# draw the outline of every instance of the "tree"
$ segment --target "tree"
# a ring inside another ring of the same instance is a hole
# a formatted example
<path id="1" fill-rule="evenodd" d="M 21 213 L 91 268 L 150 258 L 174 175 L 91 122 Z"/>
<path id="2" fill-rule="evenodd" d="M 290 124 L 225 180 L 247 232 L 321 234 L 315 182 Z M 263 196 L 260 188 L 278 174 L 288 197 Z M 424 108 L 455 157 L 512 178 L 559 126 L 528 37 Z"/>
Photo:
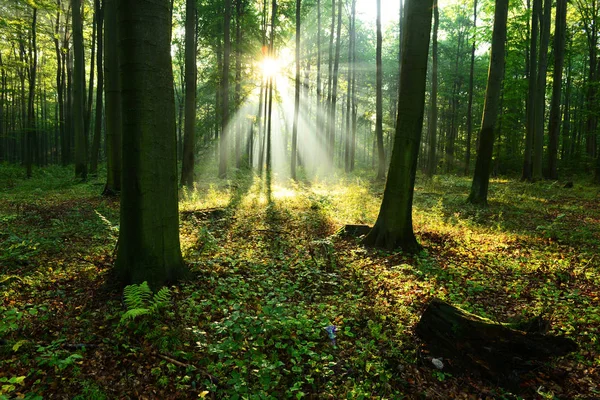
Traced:
<path id="1" fill-rule="evenodd" d="M 81 16 L 81 0 L 72 0 L 73 26 L 73 56 L 74 60 L 73 71 L 73 112 L 72 114 L 75 139 L 75 176 L 84 180 L 87 179 L 87 138 L 85 134 L 84 121 L 84 78 L 85 68 L 83 42 L 83 24 Z"/>
<path id="2" fill-rule="evenodd" d="M 382 86 L 383 82 L 382 49 L 381 11 L 381 0 L 377 0 L 377 12 L 376 29 L 377 29 L 376 54 L 376 134 L 378 157 L 378 169 L 376 179 L 381 180 L 385 179 L 385 156 L 383 140 L 383 103 Z"/>
<path id="3" fill-rule="evenodd" d="M 487 205 L 487 196 L 493 151 L 494 137 L 494 132 L 500 109 L 499 104 L 504 72 L 505 52 L 507 29 L 508 0 L 496 0 L 491 53 L 482 123 L 479 135 L 479 150 L 477 154 L 475 170 L 470 193 L 467 201 L 473 204 Z"/>
<path id="4" fill-rule="evenodd" d="M 37 11 L 37 7 L 33 7 L 31 29 L 31 41 L 29 45 L 29 66 L 28 64 L 29 89 L 27 113 L 27 123 L 26 142 L 25 146 L 26 152 L 25 156 L 27 172 L 27 177 L 31 179 L 32 173 L 32 165 L 35 142 L 35 134 L 36 128 L 34 108 L 35 110 L 34 100 L 36 83 L 37 61 L 37 45 L 36 41 Z"/>
<path id="5" fill-rule="evenodd" d="M 123 133 L 123 173 L 121 199 L 119 244 L 115 269 L 117 277 L 122 284 L 148 282 L 153 289 L 186 276 L 186 271 L 180 251 L 177 182 L 175 114 L 171 57 L 171 0 L 119 0 L 118 5 L 119 48 L 119 64 L 121 76 L 121 89 Z"/>
<path id="6" fill-rule="evenodd" d="M 533 164 L 532 177 L 533 180 L 540 180 L 542 176 L 544 133 L 544 129 L 545 98 L 547 76 L 548 50 L 550 32 L 551 10 L 552 0 L 544 0 L 543 12 L 540 25 L 540 43 L 536 90 L 536 102 L 534 103 L 535 111 L 535 121 L 534 140 L 532 164 Z"/>
<path id="7" fill-rule="evenodd" d="M 97 80 L 98 80 L 96 92 L 95 119 L 95 126 L 90 158 L 90 174 L 96 175 L 99 155 L 102 126 L 102 107 L 103 93 L 103 71 L 102 67 L 103 47 L 103 26 L 104 12 L 101 0 L 94 0 L 97 29 L 97 56 L 96 60 L 97 66 Z"/>
<path id="8" fill-rule="evenodd" d="M 437 147 L 437 132 L 438 108 L 437 104 L 438 84 L 438 42 L 439 14 L 438 1 L 434 0 L 434 19 L 432 43 L 432 64 L 431 87 L 429 125 L 429 152 L 428 165 L 426 171 L 427 176 L 431 177 L 435 174 L 437 165 L 436 149 Z"/>
<path id="9" fill-rule="evenodd" d="M 476 41 L 477 17 L 477 8 L 478 0 L 473 0 L 473 35 L 471 52 L 471 56 L 469 80 L 468 108 L 467 111 L 467 137 L 466 150 L 464 174 L 467 175 L 469 174 L 471 154 L 472 124 L 473 102 L 474 80 L 474 69 L 475 63 Z"/>
<path id="10" fill-rule="evenodd" d="M 194 156 L 196 113 L 196 18 L 196 0 L 186 0 L 185 35 L 185 121 L 181 179 L 181 184 L 191 188 L 193 187 L 194 177 Z"/>
<path id="11" fill-rule="evenodd" d="M 407 251 L 414 251 L 420 248 L 414 235 L 412 223 L 412 205 L 417 164 L 423 121 L 428 55 L 432 17 L 433 0 L 407 0 L 405 6 L 406 17 L 404 27 L 404 34 L 398 105 L 398 111 L 394 144 L 382 202 L 377 220 L 373 228 L 364 239 L 364 244 L 391 249 L 399 247 Z"/>
<path id="12" fill-rule="evenodd" d="M 553 83 L 552 96 L 550 114 L 549 137 L 548 158 L 549 162 L 548 169 L 548 175 L 550 179 L 558 179 L 558 170 L 557 166 L 558 156 L 558 147 L 561 115 L 560 110 L 562 79 L 562 75 L 564 62 L 565 40 L 567 5 L 567 0 L 557 0 L 554 43 L 554 60 Z"/>
<path id="13" fill-rule="evenodd" d="M 122 133 L 121 100 L 120 84 L 118 42 L 118 27 L 117 12 L 118 0 L 105 0 L 105 21 L 104 60 L 105 117 L 106 142 L 107 164 L 107 181 L 104 190 L 104 195 L 113 195 L 121 191 L 122 153 Z"/>
<path id="14" fill-rule="evenodd" d="M 220 145 L 219 171 L 218 173 L 220 178 L 224 178 L 227 176 L 228 144 L 229 130 L 228 126 L 229 122 L 229 77 L 230 63 L 231 43 L 230 36 L 231 10 L 232 0 L 225 0 L 225 9 L 223 29 L 224 35 L 224 45 L 223 66 L 221 84 L 221 133 L 219 147 Z"/>
<path id="15" fill-rule="evenodd" d="M 522 173 L 522 179 L 531 181 L 533 178 L 533 151 L 535 131 L 535 121 L 537 76 L 537 44 L 539 31 L 538 26 L 539 13 L 541 8 L 541 0 L 533 0 L 533 8 L 531 16 L 531 24 L 528 71 L 528 93 L 527 104 L 526 127 L 526 135 L 524 157 L 524 161 Z"/>
<path id="16" fill-rule="evenodd" d="M 295 50 L 295 88 L 294 111 L 293 123 L 291 165 L 291 178 L 296 180 L 297 152 L 298 121 L 300 102 L 300 45 L 301 23 L 301 0 L 296 0 L 296 27 Z"/>

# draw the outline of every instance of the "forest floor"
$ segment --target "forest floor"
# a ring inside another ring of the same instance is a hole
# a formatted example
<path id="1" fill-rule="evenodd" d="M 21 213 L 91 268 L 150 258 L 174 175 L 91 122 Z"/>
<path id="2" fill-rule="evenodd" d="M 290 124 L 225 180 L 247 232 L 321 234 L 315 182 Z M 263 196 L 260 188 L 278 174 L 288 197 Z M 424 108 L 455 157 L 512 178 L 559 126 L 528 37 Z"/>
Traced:
<path id="1" fill-rule="evenodd" d="M 424 251 L 415 255 L 364 248 L 357 239 L 338 234 L 344 224 L 374 223 L 384 187 L 362 176 L 342 177 L 336 183 L 321 182 L 276 184 L 268 194 L 263 181 L 248 172 L 228 181 L 204 179 L 194 192 L 181 194 L 181 246 L 193 278 L 163 291 L 160 299 L 140 297 L 135 320 L 124 304 L 123 290 L 109 281 L 118 233 L 118 199 L 101 197 L 102 178 L 80 183 L 72 178 L 72 170 L 55 167 L 34 171 L 34 179 L 24 180 L 22 171 L 2 164 L 0 176 L 0 399 L 22 398 L 33 399 L 182 399 L 191 398 L 272 399 L 294 398 L 331 399 L 500 399 L 600 399 L 600 189 L 577 180 L 571 190 L 556 182 L 523 183 L 505 178 L 491 181 L 489 208 L 483 209 L 465 204 L 470 184 L 468 178 L 447 176 L 416 180 L 414 227 Z M 413 330 L 427 302 L 435 296 L 479 315 L 504 322 L 542 314 L 551 321 L 550 332 L 571 337 L 580 349 L 519 378 L 519 388 L 506 389 L 467 371 L 449 373 L 435 369 Z M 326 327 L 336 326 L 336 340 L 330 340 Z"/>

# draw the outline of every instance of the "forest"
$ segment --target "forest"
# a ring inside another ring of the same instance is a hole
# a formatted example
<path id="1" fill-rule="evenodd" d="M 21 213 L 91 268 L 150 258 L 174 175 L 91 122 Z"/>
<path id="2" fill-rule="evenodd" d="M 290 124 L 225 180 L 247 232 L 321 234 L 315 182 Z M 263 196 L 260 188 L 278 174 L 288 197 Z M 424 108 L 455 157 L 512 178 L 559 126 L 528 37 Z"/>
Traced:
<path id="1" fill-rule="evenodd" d="M 86 399 L 598 399 L 600 393 L 600 1 L 591 0 L 0 0 L 0 399 Z"/>

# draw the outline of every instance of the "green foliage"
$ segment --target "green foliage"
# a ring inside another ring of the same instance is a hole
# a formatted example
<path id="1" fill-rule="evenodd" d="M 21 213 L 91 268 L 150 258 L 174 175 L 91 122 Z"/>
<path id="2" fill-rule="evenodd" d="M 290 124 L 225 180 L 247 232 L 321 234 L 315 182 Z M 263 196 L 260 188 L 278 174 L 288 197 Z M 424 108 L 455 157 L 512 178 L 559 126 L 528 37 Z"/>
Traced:
<path id="1" fill-rule="evenodd" d="M 159 313 L 170 305 L 170 292 L 168 288 L 164 287 L 154 294 L 146 281 L 140 284 L 134 284 L 126 286 L 123 292 L 123 297 L 127 310 L 121 317 L 120 323 L 125 324 L 141 316 L 156 317 Z"/>

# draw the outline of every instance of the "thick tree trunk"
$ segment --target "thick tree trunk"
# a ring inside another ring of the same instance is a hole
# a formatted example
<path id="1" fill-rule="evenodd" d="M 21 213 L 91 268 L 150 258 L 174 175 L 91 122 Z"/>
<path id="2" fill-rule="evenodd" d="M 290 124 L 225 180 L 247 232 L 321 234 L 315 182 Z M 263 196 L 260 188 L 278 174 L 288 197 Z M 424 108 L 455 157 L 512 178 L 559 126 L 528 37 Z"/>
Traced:
<path id="1" fill-rule="evenodd" d="M 577 344 L 568 338 L 547 335 L 543 333 L 547 328 L 547 323 L 540 318 L 516 324 L 501 324 L 464 311 L 438 299 L 433 299 L 428 305 L 416 327 L 416 332 L 427 345 L 429 352 L 434 358 L 441 357 L 446 360 L 451 360 L 453 368 L 458 372 L 466 370 L 476 371 L 501 384 L 517 385 L 519 374 L 538 368 L 540 363 L 554 357 L 565 355 L 577 350 Z M 442 362 L 443 368 L 450 369 L 449 362 Z"/>
<path id="2" fill-rule="evenodd" d="M 123 138 L 123 173 L 121 199 L 119 245 L 115 268 L 118 279 L 123 284 L 147 282 L 154 289 L 182 278 L 186 273 L 180 249 L 178 208 L 175 116 L 171 52 L 171 9 L 170 0 L 118 0 L 119 50 L 119 63 L 121 75 L 123 131 L 128 133 Z"/>
<path id="3" fill-rule="evenodd" d="M 364 244 L 391 249 L 399 247 L 406 251 L 414 251 L 420 248 L 414 235 L 412 223 L 412 205 L 417 164 L 422 129 L 426 86 L 427 64 L 432 17 L 433 0 L 408 0 L 405 5 L 406 15 L 404 30 L 405 39 L 403 43 L 401 76 L 395 139 L 393 147 L 390 165 L 382 202 L 376 223 L 364 240 Z"/>
<path id="4" fill-rule="evenodd" d="M 494 132 L 500 109 L 499 105 L 504 72 L 505 52 L 507 28 L 508 0 L 495 0 L 495 8 L 494 25 L 488 78 L 481 129 L 479 135 L 480 139 L 479 150 L 477 154 L 475 170 L 470 193 L 467 201 L 473 204 L 487 205 L 487 197 L 493 152 Z"/>
<path id="5" fill-rule="evenodd" d="M 194 182 L 195 134 L 196 112 L 196 37 L 195 33 L 196 29 L 196 0 L 186 0 L 186 7 L 185 32 L 185 121 L 183 145 L 182 160 L 181 184 L 191 189 Z"/>

